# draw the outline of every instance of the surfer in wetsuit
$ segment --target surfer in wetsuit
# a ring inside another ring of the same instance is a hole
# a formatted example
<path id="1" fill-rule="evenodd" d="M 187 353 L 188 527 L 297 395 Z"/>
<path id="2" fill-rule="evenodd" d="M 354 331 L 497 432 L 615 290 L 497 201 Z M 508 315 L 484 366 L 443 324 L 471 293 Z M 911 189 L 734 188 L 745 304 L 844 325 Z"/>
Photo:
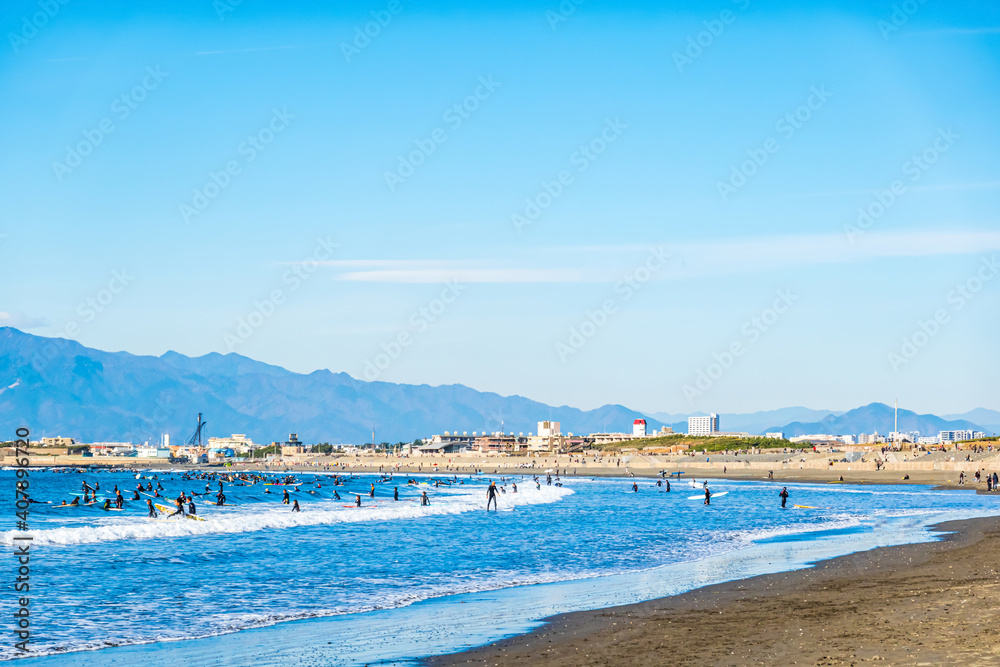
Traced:
<path id="1" fill-rule="evenodd" d="M 174 502 L 174 507 L 178 508 L 171 513 L 167 515 L 168 518 L 174 516 L 175 514 L 179 514 L 184 517 L 184 501 L 178 497 Z"/>
<path id="2" fill-rule="evenodd" d="M 196 516 L 196 507 L 194 502 L 193 497 L 188 500 L 188 514 L 192 516 Z"/>
<path id="3" fill-rule="evenodd" d="M 787 487 L 783 487 L 779 495 L 781 499 L 781 507 L 784 508 L 786 507 L 786 502 L 789 495 L 788 490 L 787 492 Z"/>
<path id="4" fill-rule="evenodd" d="M 375 497 L 375 487 L 374 483 L 371 483 L 371 486 L 369 494 L 370 497 L 373 498 Z"/>
<path id="5" fill-rule="evenodd" d="M 633 492 L 638 492 L 638 488 L 637 483 L 633 482 L 632 489 Z"/>
<path id="6" fill-rule="evenodd" d="M 711 493 L 706 484 L 705 491 L 705 499 L 704 504 L 706 505 L 710 505 L 710 503 Z"/>
<path id="7" fill-rule="evenodd" d="M 398 501 L 399 500 L 398 487 L 394 487 L 394 501 Z"/>
<path id="8" fill-rule="evenodd" d="M 665 480 L 665 492 L 669 493 L 670 491 L 670 484 L 669 480 Z"/>
<path id="9" fill-rule="evenodd" d="M 134 494 L 132 500 L 141 500 L 138 490 L 133 492 Z"/>
<path id="10" fill-rule="evenodd" d="M 490 503 L 492 503 L 494 507 L 494 511 L 498 511 L 497 504 L 497 491 L 496 487 L 495 482 L 491 482 L 491 483 L 487 490 L 487 511 L 489 511 Z"/>
<path id="11" fill-rule="evenodd" d="M 80 504 L 79 499 L 79 497 L 74 497 L 74 499 L 68 504 L 76 506 Z"/>
<path id="12" fill-rule="evenodd" d="M 424 506 L 429 506 L 429 499 L 427 495 L 426 491 L 424 491 L 421 498 L 421 505 Z"/>
<path id="13" fill-rule="evenodd" d="M 298 500 L 295 500 L 292 507 L 292 511 L 295 512 L 300 512 L 300 508 L 299 505 Z"/>
<path id="14" fill-rule="evenodd" d="M 288 491 L 286 488 L 284 491 L 283 489 L 283 498 L 282 503 L 285 504 L 289 504 L 290 502 Z"/>
<path id="15" fill-rule="evenodd" d="M 111 503 L 110 499 L 105 499 L 104 503 L 102 507 L 105 510 L 109 510 L 110 508 Z"/>
<path id="16" fill-rule="evenodd" d="M 220 490 L 216 497 L 217 497 L 217 506 L 221 506 L 225 504 L 226 497 L 222 491 Z"/>
<path id="17" fill-rule="evenodd" d="M 335 491 L 334 489 L 333 494 L 334 499 L 339 500 L 341 500 L 341 498 L 336 490 Z"/>
<path id="18" fill-rule="evenodd" d="M 118 509 L 121 509 L 124 503 L 124 499 L 119 489 L 116 493 L 115 504 Z"/>
<path id="19" fill-rule="evenodd" d="M 358 494 L 356 494 L 356 498 L 355 505 L 360 508 L 362 505 L 361 500 L 361 496 Z"/>
<path id="20" fill-rule="evenodd" d="M 156 518 L 158 515 L 154 506 L 151 500 L 147 498 L 147 505 L 149 512 L 148 516 L 151 518 Z"/>

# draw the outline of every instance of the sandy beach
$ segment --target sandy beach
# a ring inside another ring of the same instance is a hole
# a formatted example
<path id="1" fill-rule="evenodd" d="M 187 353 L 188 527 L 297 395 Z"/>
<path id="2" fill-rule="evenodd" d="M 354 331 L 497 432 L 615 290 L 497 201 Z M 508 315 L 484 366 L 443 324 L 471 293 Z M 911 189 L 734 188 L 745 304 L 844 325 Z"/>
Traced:
<path id="1" fill-rule="evenodd" d="M 936 542 L 876 549 L 821 562 L 811 569 L 757 577 L 698 589 L 682 595 L 628 606 L 556 616 L 537 631 L 464 653 L 426 659 L 427 666 L 482 665 L 525 665 L 542 659 L 546 665 L 745 665 L 749 664 L 826 665 L 886 664 L 891 665 L 996 665 L 1000 658 L 995 621 L 999 608 L 996 553 L 1000 545 L 1000 518 L 984 518 L 939 525 L 941 531 L 958 531 Z"/>

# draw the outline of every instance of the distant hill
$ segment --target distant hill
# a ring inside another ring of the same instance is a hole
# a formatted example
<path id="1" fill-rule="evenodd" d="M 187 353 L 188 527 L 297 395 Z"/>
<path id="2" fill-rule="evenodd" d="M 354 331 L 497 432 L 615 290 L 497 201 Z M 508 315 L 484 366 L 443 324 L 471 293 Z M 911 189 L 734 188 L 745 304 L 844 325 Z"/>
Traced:
<path id="1" fill-rule="evenodd" d="M 370 443 L 374 424 L 376 441 L 397 442 L 449 431 L 500 431 L 534 433 L 539 420 L 560 420 L 563 432 L 587 433 L 610 429 L 630 432 L 634 418 L 645 418 L 650 428 L 660 429 L 661 422 L 619 405 L 607 405 L 589 412 L 565 406 L 555 407 L 521 397 L 475 391 L 462 385 L 432 386 L 359 381 L 346 374 L 320 370 L 303 375 L 234 354 L 209 354 L 195 359 L 170 351 L 158 357 L 94 350 L 68 339 L 37 337 L 7 326 L 0 328 L 0 434 L 13 434 L 18 425 L 30 425 L 33 437 L 63 435 L 83 441 L 156 441 L 162 433 L 170 433 L 173 442 L 186 441 L 195 428 L 197 413 L 204 413 L 208 435 L 246 434 L 261 444 L 284 439 L 293 431 L 305 442 Z"/>
<path id="2" fill-rule="evenodd" d="M 894 407 L 879 403 L 872 403 L 838 415 L 831 415 L 819 421 L 807 422 L 796 421 L 783 425 L 771 426 L 767 431 L 782 431 L 786 437 L 813 434 L 853 434 L 877 432 L 884 435 L 894 430 Z M 994 432 L 964 419 L 949 420 L 929 414 L 921 415 L 911 411 L 899 409 L 899 431 L 904 432 L 917 431 L 924 435 L 935 435 L 942 430 L 972 429 Z"/>

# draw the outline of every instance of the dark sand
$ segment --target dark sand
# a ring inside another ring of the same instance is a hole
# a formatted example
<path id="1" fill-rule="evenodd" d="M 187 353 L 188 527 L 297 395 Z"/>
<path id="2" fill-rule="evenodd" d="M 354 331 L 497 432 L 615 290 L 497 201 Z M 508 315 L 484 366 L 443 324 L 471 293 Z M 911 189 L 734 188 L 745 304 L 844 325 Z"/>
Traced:
<path id="1" fill-rule="evenodd" d="M 595 665 L 854 665 L 873 663 L 887 665 L 1000 665 L 1000 588 L 997 575 L 1000 556 L 1000 518 L 987 518 L 942 524 L 938 529 L 957 532 L 941 541 L 876 549 L 818 563 L 814 568 L 753 578 L 703 588 L 681 595 L 628 606 L 558 615 L 536 631 L 467 652 L 425 659 L 425 665 L 556 666 Z"/>

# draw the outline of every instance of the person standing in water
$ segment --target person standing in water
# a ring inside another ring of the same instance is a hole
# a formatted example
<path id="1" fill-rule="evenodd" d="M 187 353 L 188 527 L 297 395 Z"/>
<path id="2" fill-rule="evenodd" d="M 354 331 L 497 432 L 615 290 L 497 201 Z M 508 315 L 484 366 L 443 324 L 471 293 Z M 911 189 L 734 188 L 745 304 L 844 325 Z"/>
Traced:
<path id="1" fill-rule="evenodd" d="M 491 483 L 487 490 L 487 511 L 489 511 L 490 503 L 492 503 L 494 507 L 494 511 L 498 511 L 497 502 L 497 490 L 495 482 L 491 482 Z"/>
<path id="2" fill-rule="evenodd" d="M 429 499 L 426 491 L 424 491 L 421 498 L 421 505 L 424 506 L 429 506 Z"/>
<path id="3" fill-rule="evenodd" d="M 291 511 L 296 512 L 301 512 L 297 498 L 293 503 Z"/>
<path id="4" fill-rule="evenodd" d="M 288 505 L 290 502 L 289 494 L 287 489 L 286 489 L 284 490 L 283 491 L 283 498 L 282 503 Z"/>
<path id="5" fill-rule="evenodd" d="M 148 516 L 151 518 L 157 518 L 158 514 L 151 500 L 147 498 L 147 505 L 149 512 Z"/>
<path id="6" fill-rule="evenodd" d="M 789 496 L 787 489 L 787 487 L 783 487 L 779 495 L 781 499 L 781 507 L 784 508 L 786 507 L 786 502 Z"/>
<path id="7" fill-rule="evenodd" d="M 375 487 L 374 483 L 371 483 L 371 486 L 369 494 L 370 497 L 373 498 L 375 497 Z"/>
<path id="8" fill-rule="evenodd" d="M 358 494 L 356 494 L 356 499 L 355 504 L 359 509 L 362 505 L 361 500 L 361 496 Z"/>
<path id="9" fill-rule="evenodd" d="M 633 492 L 638 492 L 638 488 L 637 483 L 633 482 L 632 489 Z"/>
<path id="10" fill-rule="evenodd" d="M 394 501 L 398 501 L 399 500 L 398 487 L 394 487 L 394 491 L 393 498 L 394 496 Z"/>
<path id="11" fill-rule="evenodd" d="M 709 489 L 706 484 L 705 489 L 705 497 L 704 504 L 706 505 L 710 505 L 710 503 L 711 493 Z"/>

